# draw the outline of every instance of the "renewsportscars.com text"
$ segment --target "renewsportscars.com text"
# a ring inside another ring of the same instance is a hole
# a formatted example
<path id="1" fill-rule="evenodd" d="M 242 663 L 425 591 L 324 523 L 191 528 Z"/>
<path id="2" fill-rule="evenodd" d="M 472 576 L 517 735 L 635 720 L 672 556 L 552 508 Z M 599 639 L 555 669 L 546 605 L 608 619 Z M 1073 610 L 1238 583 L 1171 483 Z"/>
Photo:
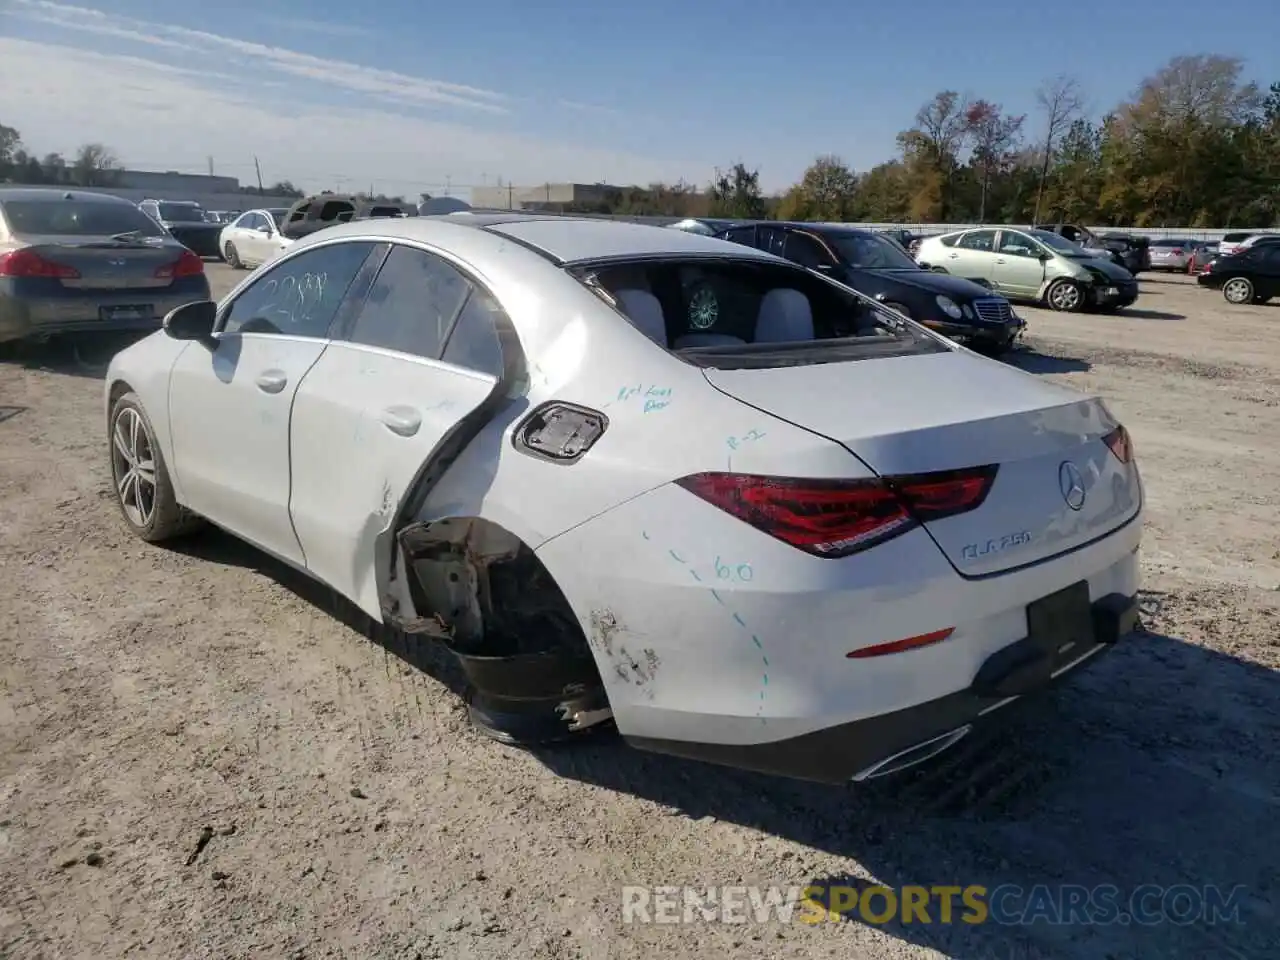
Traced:
<path id="1" fill-rule="evenodd" d="M 628 924 L 753 923 L 804 923 L 810 925 L 847 919 L 873 924 L 959 924 L 1150 925 L 1169 923 L 1178 925 L 1239 923 L 1244 887 L 1142 885 L 1127 891 L 1115 886 L 1050 885 L 1020 886 L 943 885 L 873 886 L 813 885 L 807 886 L 624 887 L 622 891 L 623 922 Z"/>

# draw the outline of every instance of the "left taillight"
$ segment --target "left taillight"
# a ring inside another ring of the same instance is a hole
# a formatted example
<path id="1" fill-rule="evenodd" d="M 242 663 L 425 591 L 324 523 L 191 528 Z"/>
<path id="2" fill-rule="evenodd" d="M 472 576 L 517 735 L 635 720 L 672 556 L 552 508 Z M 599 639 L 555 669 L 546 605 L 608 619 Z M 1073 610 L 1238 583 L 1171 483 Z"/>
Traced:
<path id="1" fill-rule="evenodd" d="M 204 273 L 204 264 L 201 258 L 189 250 L 183 250 L 181 254 L 177 260 L 163 265 L 156 270 L 155 276 L 159 278 L 166 278 L 170 279 L 201 275 Z"/>
<path id="2" fill-rule="evenodd" d="M 986 499 L 998 470 L 994 465 L 963 470 L 865 480 L 802 479 L 719 472 L 699 473 L 676 482 L 686 490 L 765 533 L 814 556 L 829 558 L 846 557 L 895 538 L 924 523 L 976 509 Z"/>
<path id="3" fill-rule="evenodd" d="M 1121 463 L 1128 464 L 1132 462 L 1133 456 L 1133 448 L 1131 438 L 1124 426 L 1120 425 L 1102 438 L 1104 442 L 1113 454 Z"/>
<path id="4" fill-rule="evenodd" d="M 29 248 L 0 254 L 0 277 L 17 278 L 62 279 L 78 279 L 81 275 L 78 270 L 71 266 L 47 259 Z"/>

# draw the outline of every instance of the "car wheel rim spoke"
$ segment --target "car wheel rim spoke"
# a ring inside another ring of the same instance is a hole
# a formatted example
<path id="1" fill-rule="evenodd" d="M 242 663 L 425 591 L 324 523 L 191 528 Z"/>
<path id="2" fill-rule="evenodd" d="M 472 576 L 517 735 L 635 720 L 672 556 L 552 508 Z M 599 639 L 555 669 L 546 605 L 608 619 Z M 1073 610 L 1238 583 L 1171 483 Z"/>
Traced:
<path id="1" fill-rule="evenodd" d="M 157 466 L 150 448 L 150 441 L 140 415 L 135 410 L 126 409 L 118 416 L 112 437 L 118 497 L 124 513 L 134 525 L 141 527 L 149 523 L 154 511 Z"/>

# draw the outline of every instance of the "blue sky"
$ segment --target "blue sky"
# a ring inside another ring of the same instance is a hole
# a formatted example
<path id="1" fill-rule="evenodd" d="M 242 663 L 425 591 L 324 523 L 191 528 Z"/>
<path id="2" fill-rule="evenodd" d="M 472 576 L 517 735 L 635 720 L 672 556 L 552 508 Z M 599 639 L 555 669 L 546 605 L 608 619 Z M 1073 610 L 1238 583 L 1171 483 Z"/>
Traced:
<path id="1" fill-rule="evenodd" d="M 1002 0 L 915 0 L 882 4 L 811 0 L 802 7 L 760 0 L 603 4 L 581 0 L 444 4 L 407 0 L 220 0 L 215 4 L 176 4 L 169 0 L 83 0 L 76 5 L 45 0 L 0 0 L 0 122 L 18 127 L 35 151 L 70 150 L 87 139 L 105 141 L 131 166 L 200 171 L 212 154 L 216 170 L 250 181 L 256 154 L 268 180 L 289 178 L 307 187 L 369 185 L 395 192 L 464 192 L 470 183 L 674 179 L 706 182 L 714 167 L 741 160 L 760 169 L 765 187 L 781 188 L 796 178 L 817 153 L 836 153 L 861 171 L 893 155 L 895 135 L 934 92 L 949 87 L 1034 116 L 1034 90 L 1044 78 L 1063 72 L 1077 75 L 1095 113 L 1106 111 L 1171 56 L 1185 53 L 1222 53 L 1246 58 L 1250 77 L 1264 85 L 1280 78 L 1280 1 L 1233 0 L 1228 18 L 1201 4 L 1170 16 L 1174 6 L 1082 0 L 1066 3 Z"/>

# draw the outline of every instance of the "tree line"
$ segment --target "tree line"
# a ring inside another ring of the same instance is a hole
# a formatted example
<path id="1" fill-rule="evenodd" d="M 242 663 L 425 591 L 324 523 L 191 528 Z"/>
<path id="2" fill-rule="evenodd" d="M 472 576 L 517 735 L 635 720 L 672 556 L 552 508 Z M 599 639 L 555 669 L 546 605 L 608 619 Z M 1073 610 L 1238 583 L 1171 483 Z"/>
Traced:
<path id="1" fill-rule="evenodd" d="M 1037 115 L 1013 115 L 997 103 L 946 89 L 920 107 L 911 126 L 897 135 L 898 156 L 859 174 L 834 155 L 819 156 L 796 184 L 779 196 L 763 196 L 757 171 L 739 162 L 702 190 L 685 183 L 619 189 L 603 203 L 583 205 L 576 211 L 640 215 L 908 223 L 984 222 L 1033 223 L 1072 222 L 1113 226 L 1266 227 L 1280 224 L 1280 82 L 1265 91 L 1244 79 L 1244 63 L 1238 58 L 1213 55 L 1177 56 L 1141 83 L 1132 96 L 1100 117 L 1090 116 L 1078 80 L 1066 74 L 1050 78 L 1036 91 Z"/>

